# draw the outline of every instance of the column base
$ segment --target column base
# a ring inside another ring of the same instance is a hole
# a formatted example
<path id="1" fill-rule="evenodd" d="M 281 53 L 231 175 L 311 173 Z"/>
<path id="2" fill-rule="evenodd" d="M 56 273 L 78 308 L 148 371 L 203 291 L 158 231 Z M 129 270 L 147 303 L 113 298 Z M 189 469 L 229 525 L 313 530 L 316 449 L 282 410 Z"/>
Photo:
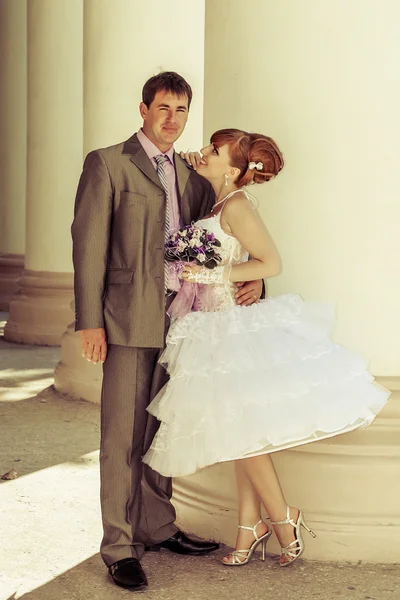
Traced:
<path id="1" fill-rule="evenodd" d="M 19 280 L 19 290 L 10 303 L 10 316 L 5 328 L 4 336 L 6 340 L 19 343 L 52 346 L 61 345 L 61 338 L 66 326 L 73 318 L 70 306 L 73 295 L 73 275 L 69 273 L 44 272 L 25 270 Z"/>
<path id="2" fill-rule="evenodd" d="M 54 385 L 57 390 L 74 398 L 81 399 L 96 403 L 100 403 L 102 379 L 102 364 L 95 365 L 81 357 L 81 342 L 79 332 L 74 332 L 74 323 L 71 323 L 63 334 L 61 344 L 62 348 L 61 355 L 61 359 L 56 368 L 54 374 Z"/>
<path id="3" fill-rule="evenodd" d="M 379 383 L 394 391 L 387 405 L 370 427 L 323 441 L 276 453 L 272 457 L 287 500 L 290 504 L 303 509 L 309 525 L 317 534 L 317 539 L 313 539 L 304 531 L 306 550 L 303 557 L 313 560 L 362 562 L 394 564 L 400 562 L 400 506 L 398 500 L 400 493 L 400 378 L 380 378 Z M 222 463 L 200 471 L 192 476 L 174 480 L 174 501 L 177 511 L 179 526 L 185 531 L 234 545 L 237 531 L 236 487 L 233 463 Z M 280 554 L 279 546 L 274 536 L 268 547 L 269 552 Z"/>
<path id="4" fill-rule="evenodd" d="M 14 254 L 2 254 L 0 257 L 0 311 L 9 312 L 9 305 L 12 299 L 18 290 L 18 285 L 17 281 L 24 269 L 24 255 Z"/>

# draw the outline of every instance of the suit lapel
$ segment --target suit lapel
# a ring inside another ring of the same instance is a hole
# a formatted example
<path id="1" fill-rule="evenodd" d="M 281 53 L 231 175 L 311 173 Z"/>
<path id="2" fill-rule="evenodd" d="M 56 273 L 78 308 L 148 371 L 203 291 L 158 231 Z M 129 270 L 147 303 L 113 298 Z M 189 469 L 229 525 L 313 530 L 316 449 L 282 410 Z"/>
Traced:
<path id="1" fill-rule="evenodd" d="M 163 190 L 164 189 L 154 168 L 151 161 L 138 140 L 135 133 L 130 139 L 125 142 L 123 150 L 123 154 L 130 154 L 130 160 L 154 183 Z M 190 169 L 188 169 L 179 156 L 175 152 L 175 164 L 177 180 L 178 196 L 180 207 L 181 216 L 183 224 L 189 224 L 191 221 L 191 208 L 188 199 L 188 194 L 185 194 L 186 186 L 191 173 Z"/>
<path id="2" fill-rule="evenodd" d="M 182 221 L 184 225 L 190 224 L 191 220 L 191 208 L 188 200 L 188 196 L 185 192 L 186 185 L 190 176 L 190 171 L 185 165 L 182 161 L 180 157 L 175 152 L 175 163 L 177 179 L 178 194 L 180 201 L 180 209 Z"/>
<path id="3" fill-rule="evenodd" d="M 156 171 L 153 166 L 151 161 L 148 157 L 146 153 L 138 140 L 136 134 L 124 143 L 123 154 L 130 154 L 130 160 L 153 182 L 163 190 L 164 189 L 160 181 Z"/>

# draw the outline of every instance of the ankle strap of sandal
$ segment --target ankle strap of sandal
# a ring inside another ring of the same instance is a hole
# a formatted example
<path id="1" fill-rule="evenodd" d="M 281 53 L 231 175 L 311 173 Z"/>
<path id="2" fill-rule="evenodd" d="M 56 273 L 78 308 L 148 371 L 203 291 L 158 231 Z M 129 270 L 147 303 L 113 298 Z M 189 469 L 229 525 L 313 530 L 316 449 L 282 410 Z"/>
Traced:
<path id="1" fill-rule="evenodd" d="M 242 529 L 252 531 L 252 532 L 254 536 L 257 541 L 259 540 L 259 538 L 256 532 L 256 527 L 264 522 L 260 516 L 260 520 L 252 527 L 240 525 L 238 525 L 238 529 Z"/>
<path id="2" fill-rule="evenodd" d="M 294 527 L 296 527 L 296 525 L 293 520 L 294 519 L 290 518 L 290 509 L 288 505 L 287 507 L 287 512 L 286 519 L 279 521 L 274 521 L 270 520 L 270 523 L 273 525 L 281 525 L 290 524 Z"/>

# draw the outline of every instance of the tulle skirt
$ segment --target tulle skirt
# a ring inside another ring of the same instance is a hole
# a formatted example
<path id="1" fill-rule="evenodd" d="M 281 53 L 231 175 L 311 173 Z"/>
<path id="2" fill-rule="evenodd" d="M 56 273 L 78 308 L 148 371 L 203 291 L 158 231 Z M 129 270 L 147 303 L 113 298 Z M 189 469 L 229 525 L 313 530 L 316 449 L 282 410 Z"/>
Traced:
<path id="1" fill-rule="evenodd" d="M 329 337 L 334 317 L 333 306 L 305 302 L 297 295 L 287 295 L 265 300 L 248 307 L 235 306 L 228 310 L 212 312 L 191 312 L 171 325 L 165 350 L 160 360 L 167 368 L 171 379 L 148 407 L 149 412 L 162 422 L 149 450 L 142 460 L 164 476 L 184 476 L 211 464 L 272 452 L 321 439 L 369 425 L 388 399 L 390 393 L 376 383 L 368 372 L 365 360 L 331 341 Z"/>

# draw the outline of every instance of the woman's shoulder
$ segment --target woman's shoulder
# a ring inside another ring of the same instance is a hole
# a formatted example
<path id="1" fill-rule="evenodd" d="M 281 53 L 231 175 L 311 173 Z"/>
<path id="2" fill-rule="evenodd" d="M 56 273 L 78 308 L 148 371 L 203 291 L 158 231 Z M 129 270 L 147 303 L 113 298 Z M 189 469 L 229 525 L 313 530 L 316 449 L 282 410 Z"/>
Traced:
<path id="1" fill-rule="evenodd" d="M 243 190 L 239 190 L 226 199 L 224 205 L 224 210 L 225 214 L 229 215 L 231 213 L 246 213 L 249 211 L 253 211 L 254 209 L 253 203 L 251 202 L 247 193 Z"/>

